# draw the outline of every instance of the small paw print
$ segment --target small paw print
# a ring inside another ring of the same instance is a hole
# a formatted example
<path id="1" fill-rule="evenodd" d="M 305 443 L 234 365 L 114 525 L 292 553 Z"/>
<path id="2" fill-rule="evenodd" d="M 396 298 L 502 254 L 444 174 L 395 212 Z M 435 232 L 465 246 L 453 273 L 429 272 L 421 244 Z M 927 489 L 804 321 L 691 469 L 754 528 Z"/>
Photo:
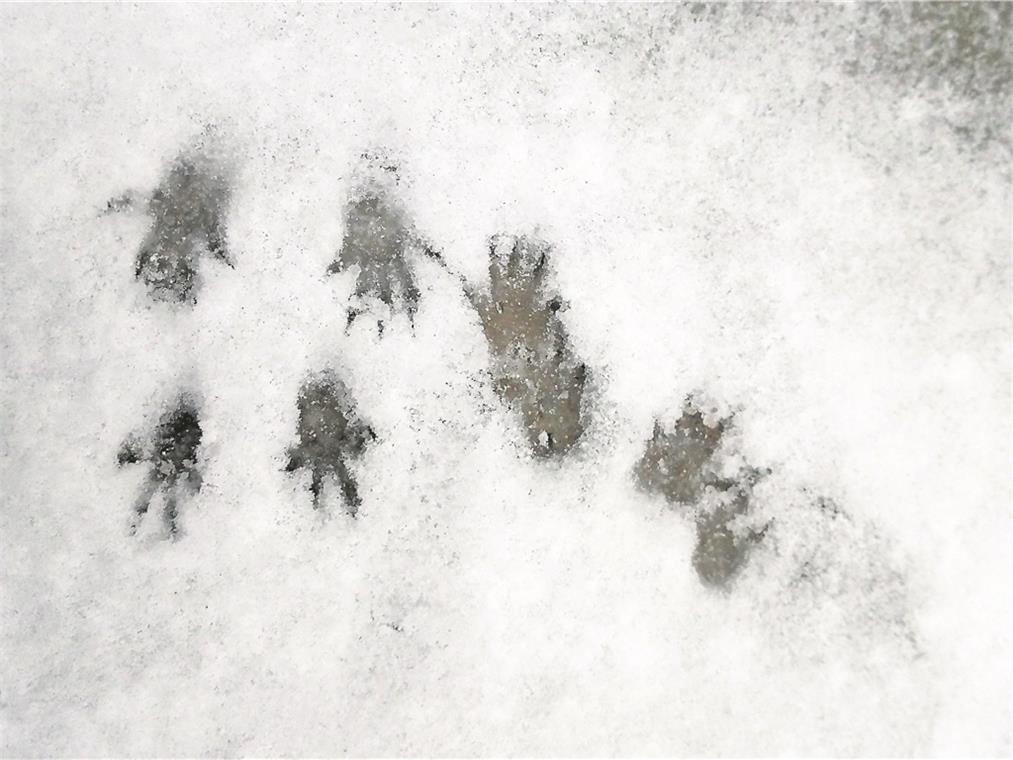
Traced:
<path id="1" fill-rule="evenodd" d="M 329 476 L 337 481 L 345 503 L 345 508 L 352 517 L 356 516 L 361 502 L 355 477 L 348 464 L 361 457 L 370 442 L 376 439 L 373 429 L 359 417 L 354 401 L 344 384 L 332 372 L 326 372 L 303 383 L 297 402 L 299 411 L 298 432 L 299 443 L 288 450 L 288 462 L 284 470 L 291 472 L 305 468 L 311 471 L 310 489 L 314 508 L 319 508 L 325 481 Z"/>
<path id="2" fill-rule="evenodd" d="M 490 285 L 488 293 L 471 294 L 471 299 L 477 310 L 493 361 L 494 390 L 503 401 L 520 415 L 530 447 L 536 456 L 547 457 L 563 454 L 573 447 L 584 432 L 585 422 L 582 405 L 587 377 L 587 366 L 576 356 L 560 316 L 563 302 L 547 293 L 546 278 L 551 250 L 549 245 L 531 238 L 499 235 L 491 240 L 489 265 Z"/>

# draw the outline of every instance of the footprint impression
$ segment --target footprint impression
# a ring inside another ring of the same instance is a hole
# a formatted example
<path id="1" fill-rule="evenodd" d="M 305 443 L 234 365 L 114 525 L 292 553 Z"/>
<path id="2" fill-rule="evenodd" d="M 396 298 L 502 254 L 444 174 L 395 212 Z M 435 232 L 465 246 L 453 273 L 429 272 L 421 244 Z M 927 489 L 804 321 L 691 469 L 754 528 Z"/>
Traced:
<path id="1" fill-rule="evenodd" d="M 174 540 L 178 535 L 179 502 L 190 498 L 200 490 L 202 482 L 199 453 L 202 436 L 198 410 L 190 397 L 183 395 L 176 399 L 171 409 L 163 414 L 151 433 L 146 436 L 133 434 L 122 444 L 118 456 L 118 465 L 148 463 L 148 474 L 134 505 L 130 530 L 132 535 L 136 532 L 154 497 L 160 493 L 163 499 L 162 518 L 167 535 Z"/>
<path id="2" fill-rule="evenodd" d="M 303 468 L 311 470 L 310 488 L 314 509 L 320 508 L 324 485 L 327 479 L 336 480 L 342 495 L 346 511 L 355 518 L 361 503 L 356 480 L 349 465 L 362 456 L 370 442 L 376 439 L 373 429 L 359 417 L 354 400 L 345 385 L 329 370 L 307 380 L 301 387 L 297 402 L 299 415 L 297 431 L 299 442 L 288 450 L 289 460 L 284 470 L 291 473 Z"/>
<path id="3" fill-rule="evenodd" d="M 392 166 L 381 166 L 389 176 L 370 176 L 352 193 L 345 209 L 345 229 L 341 246 L 335 259 L 327 269 L 329 275 L 356 268 L 354 300 L 348 311 L 347 325 L 351 325 L 355 318 L 366 311 L 370 300 L 378 300 L 392 310 L 404 312 L 413 323 L 420 295 L 410 258 L 414 254 L 425 253 L 428 249 L 392 192 L 397 180 L 397 168 Z M 378 321 L 378 328 L 382 334 L 383 322 Z"/>
<path id="4" fill-rule="evenodd" d="M 489 249 L 490 286 L 487 292 L 475 290 L 458 274 L 465 293 L 477 312 L 492 360 L 493 387 L 498 397 L 520 418 L 530 450 L 538 458 L 558 457 L 571 450 L 583 434 L 586 426 L 584 395 L 588 374 L 587 367 L 576 354 L 559 314 L 563 308 L 562 300 L 553 294 L 546 281 L 550 266 L 551 245 L 531 237 L 500 234 L 491 239 Z M 428 255 L 450 271 L 439 252 L 427 251 Z"/>
<path id="5" fill-rule="evenodd" d="M 649 493 L 662 495 L 673 507 L 692 514 L 696 527 L 697 541 L 691 561 L 702 583 L 714 587 L 727 587 L 746 563 L 751 549 L 762 538 L 764 530 L 755 530 L 749 523 L 751 489 L 763 473 L 750 467 L 730 480 L 718 474 L 716 456 L 732 420 L 720 419 L 709 425 L 694 400 L 686 401 L 682 414 L 671 428 L 656 420 L 652 436 L 647 442 L 642 457 L 635 466 L 634 475 L 640 487 Z"/>

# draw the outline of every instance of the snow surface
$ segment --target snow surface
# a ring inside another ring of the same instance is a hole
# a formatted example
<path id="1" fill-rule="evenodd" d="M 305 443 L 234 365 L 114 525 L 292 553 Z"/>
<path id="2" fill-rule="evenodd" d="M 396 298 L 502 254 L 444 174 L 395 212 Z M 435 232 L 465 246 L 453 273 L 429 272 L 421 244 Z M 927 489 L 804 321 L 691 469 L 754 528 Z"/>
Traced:
<path id="1" fill-rule="evenodd" d="M 1010 754 L 1011 525 L 1009 8 L 617 6 L 69 6 L 4 6 L 2 17 L 2 540 L 0 751 L 5 755 Z M 400 165 L 402 205 L 455 269 L 480 285 L 492 233 L 532 233 L 552 242 L 567 331 L 595 377 L 592 423 L 579 448 L 558 464 L 537 461 L 487 383 L 488 348 L 460 285 L 432 260 L 415 263 L 422 296 L 413 331 L 404 316 L 389 319 L 382 337 L 364 316 L 344 331 L 352 280 L 323 275 L 342 240 L 342 211 L 362 152 L 382 149 Z M 657 416 L 671 419 L 691 392 L 735 417 L 736 455 L 773 473 L 756 488 L 756 507 L 778 527 L 726 592 L 702 586 L 692 569 L 693 521 L 637 488 L 631 475 Z M 235 179 L 227 233 L 236 269 L 207 261 L 196 307 L 153 302 L 132 274 L 145 216 L 101 213 L 108 199 L 156 187 L 168 164 L 210 124 L 222 138 Z M 314 513 L 304 478 L 281 472 L 296 430 L 296 393 L 307 373 L 329 365 L 342 372 L 379 437 L 358 466 L 362 508 L 354 521 L 336 504 Z M 183 387 L 201 396 L 205 469 L 203 490 L 181 513 L 181 540 L 165 541 L 153 519 L 133 538 L 127 530 L 142 471 L 115 466 L 118 445 Z M 812 505 L 829 498 L 845 513 L 833 520 Z"/>

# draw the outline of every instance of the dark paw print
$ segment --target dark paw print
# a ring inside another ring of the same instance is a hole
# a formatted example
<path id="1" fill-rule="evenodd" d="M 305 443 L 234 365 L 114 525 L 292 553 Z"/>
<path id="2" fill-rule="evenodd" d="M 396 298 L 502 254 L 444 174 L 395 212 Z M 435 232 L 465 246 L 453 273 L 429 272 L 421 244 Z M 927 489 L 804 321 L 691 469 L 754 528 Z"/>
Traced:
<path id="1" fill-rule="evenodd" d="M 329 476 L 337 480 L 349 515 L 355 517 L 361 502 L 355 478 L 349 468 L 349 462 L 358 459 L 364 452 L 369 442 L 376 437 L 371 427 L 360 419 L 353 400 L 345 385 L 330 372 L 326 372 L 308 381 L 302 386 L 298 399 L 299 420 L 298 427 L 299 443 L 288 450 L 289 460 L 285 468 L 288 473 L 307 467 L 311 472 L 310 490 L 312 494 L 314 509 L 319 508 L 325 479 Z"/>
<path id="2" fill-rule="evenodd" d="M 131 525 L 131 533 L 136 532 L 140 521 L 147 512 L 154 496 L 161 491 L 163 498 L 163 519 L 167 533 L 172 539 L 178 535 L 178 505 L 181 498 L 188 498 L 200 490 L 202 482 L 198 456 L 202 435 L 198 411 L 191 399 L 184 396 L 179 398 L 173 408 L 162 416 L 152 432 L 146 439 L 132 435 L 122 445 L 118 455 L 119 466 L 147 462 L 149 466 L 148 475 L 133 508 L 134 516 Z"/>
<path id="3" fill-rule="evenodd" d="M 662 495 L 673 505 L 689 508 L 694 516 L 698 540 L 693 555 L 693 565 L 701 581 L 710 586 L 724 587 L 730 584 L 747 560 L 752 547 L 764 534 L 748 526 L 751 488 L 764 473 L 749 468 L 734 479 L 719 477 L 714 459 L 730 423 L 730 419 L 720 419 L 709 425 L 691 399 L 672 429 L 667 431 L 657 420 L 651 438 L 634 470 L 637 481 L 645 491 Z"/>
<path id="4" fill-rule="evenodd" d="M 498 235 L 490 243 L 490 288 L 488 293 L 468 293 L 478 313 L 493 360 L 494 388 L 498 396 L 521 417 L 530 447 L 536 456 L 545 457 L 564 454 L 578 441 L 585 429 L 582 404 L 587 375 L 586 365 L 576 356 L 559 315 L 561 301 L 547 293 L 545 283 L 551 247 L 530 238 Z"/>
<path id="5" fill-rule="evenodd" d="M 115 212 L 141 205 L 153 222 L 137 253 L 135 267 L 135 278 L 145 283 L 151 296 L 159 301 L 178 302 L 196 302 L 197 277 L 200 259 L 208 255 L 228 265 L 233 265 L 226 247 L 226 230 L 225 221 L 231 197 L 231 190 L 221 166 L 197 153 L 179 155 L 158 187 L 147 198 L 129 194 L 109 202 L 107 211 Z"/>
<path id="6" fill-rule="evenodd" d="M 369 182 L 353 196 L 346 206 L 344 234 L 341 247 L 334 262 L 327 269 L 328 275 L 342 272 L 354 266 L 358 269 L 354 294 L 359 303 L 348 310 L 348 325 L 365 309 L 362 300 L 374 297 L 392 309 L 403 310 L 412 321 L 418 307 L 420 295 L 409 259 L 412 253 L 424 253 L 428 247 L 417 233 L 388 188 L 389 178 L 384 181 Z M 396 170 L 392 167 L 382 167 L 396 174 Z"/>

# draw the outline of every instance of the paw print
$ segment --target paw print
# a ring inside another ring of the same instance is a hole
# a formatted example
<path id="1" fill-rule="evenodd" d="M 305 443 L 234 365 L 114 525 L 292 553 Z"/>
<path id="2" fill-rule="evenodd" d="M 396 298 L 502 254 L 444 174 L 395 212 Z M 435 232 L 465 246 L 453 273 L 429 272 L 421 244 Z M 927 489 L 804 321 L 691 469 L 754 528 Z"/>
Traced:
<path id="1" fill-rule="evenodd" d="M 585 428 L 582 403 L 587 376 L 586 365 L 576 357 L 559 314 L 563 303 L 547 294 L 545 282 L 551 248 L 546 244 L 530 238 L 499 235 L 492 239 L 490 246 L 490 287 L 488 293 L 469 294 L 478 314 L 493 360 L 494 389 L 499 397 L 521 416 L 530 447 L 536 456 L 547 457 L 564 454 L 578 441 Z"/>
<path id="2" fill-rule="evenodd" d="M 118 455 L 119 466 L 147 462 L 149 466 L 148 475 L 133 508 L 134 517 L 131 526 L 131 533 L 135 533 L 154 496 L 160 492 L 163 497 L 163 520 L 168 536 L 174 539 L 178 536 L 178 505 L 181 498 L 189 498 L 201 489 L 202 480 L 198 457 L 202 436 L 198 410 L 190 398 L 183 396 L 178 399 L 172 409 L 164 414 L 146 441 L 135 435 L 130 436 L 122 445 Z"/>
<path id="3" fill-rule="evenodd" d="M 750 486 L 742 483 L 722 482 L 715 487 L 720 489 L 715 491 L 710 504 L 705 502 L 695 513 L 697 539 L 692 558 L 692 562 L 699 578 L 706 585 L 716 587 L 727 587 L 744 566 L 754 545 L 763 538 L 766 529 L 755 530 L 748 519 L 750 510 Z"/>
<path id="4" fill-rule="evenodd" d="M 107 212 L 125 211 L 140 205 L 153 222 L 136 255 L 135 277 L 146 284 L 153 299 L 169 302 L 195 302 L 200 257 L 208 255 L 232 267 L 232 261 L 226 247 L 226 231 L 225 220 L 231 197 L 231 191 L 222 167 L 197 153 L 178 156 L 158 187 L 147 197 L 129 193 L 108 203 Z"/>
<path id="5" fill-rule="evenodd" d="M 721 478 L 716 469 L 715 456 L 731 423 L 731 419 L 719 419 L 710 425 L 692 400 L 687 400 L 681 415 L 669 431 L 657 420 L 651 438 L 646 444 L 643 455 L 634 468 L 634 475 L 643 491 L 662 495 L 671 504 L 690 509 L 696 525 L 697 541 L 692 561 L 699 578 L 708 586 L 727 587 L 747 561 L 751 548 L 763 536 L 763 530 L 756 531 L 749 524 L 751 488 L 764 473 L 754 469 L 747 469 L 734 479 Z"/>
<path id="6" fill-rule="evenodd" d="M 635 474 L 642 487 L 649 492 L 660 493 L 671 503 L 691 504 L 699 500 L 706 485 L 713 480 L 713 474 L 708 470 L 712 458 L 719 447 L 726 428 L 727 420 L 716 420 L 712 426 L 705 422 L 702 414 L 691 402 L 687 402 L 683 412 L 670 431 L 665 429 L 659 420 L 655 421 L 652 437 L 647 443 L 642 457 L 636 466 Z"/>
<path id="7" fill-rule="evenodd" d="M 392 309 L 403 310 L 412 321 L 417 310 L 420 294 L 409 258 L 412 253 L 426 253 L 428 246 L 419 235 L 394 197 L 392 190 L 398 179 L 396 166 L 378 162 L 372 155 L 363 154 L 369 164 L 367 168 L 377 175 L 365 181 L 348 202 L 345 212 L 345 229 L 341 246 L 335 260 L 326 270 L 329 275 L 357 267 L 354 296 L 360 302 L 348 310 L 348 325 L 366 309 L 364 301 L 369 298 L 376 299 Z"/>
<path id="8" fill-rule="evenodd" d="M 372 428 L 360 419 L 351 396 L 345 385 L 330 372 L 326 372 L 317 377 L 309 380 L 302 386 L 298 399 L 298 431 L 299 443 L 288 450 L 289 460 L 285 469 L 289 473 L 305 467 L 311 471 L 310 490 L 312 494 L 314 510 L 319 508 L 325 477 L 330 476 L 337 480 L 349 515 L 355 516 L 361 503 L 355 478 L 349 468 L 349 462 L 358 459 L 364 452 L 369 442 L 376 438 Z"/>

